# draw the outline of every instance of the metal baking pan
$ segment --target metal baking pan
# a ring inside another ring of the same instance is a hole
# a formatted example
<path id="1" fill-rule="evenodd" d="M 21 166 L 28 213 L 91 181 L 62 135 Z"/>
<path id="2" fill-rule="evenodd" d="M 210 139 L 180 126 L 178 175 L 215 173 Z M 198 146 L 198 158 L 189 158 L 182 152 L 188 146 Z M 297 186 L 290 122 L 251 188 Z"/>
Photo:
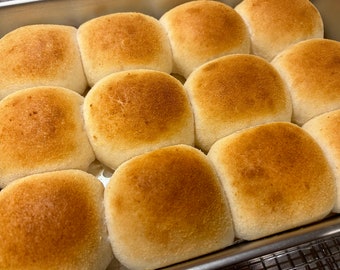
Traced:
<path id="1" fill-rule="evenodd" d="M 163 269 L 171 270 L 190 269 L 196 270 L 213 269 L 225 269 L 229 266 L 281 250 L 286 249 L 326 237 L 340 234 L 340 215 L 335 215 L 327 218 L 320 222 L 288 231 L 255 241 L 243 242 L 235 243 L 234 245 L 214 253 L 189 261 L 176 265 L 171 266 Z M 282 268 L 274 268 L 278 270 Z"/>
<path id="2" fill-rule="evenodd" d="M 76 26 L 89 19 L 114 12 L 125 11 L 136 11 L 145 13 L 155 17 L 159 17 L 167 10 L 181 3 L 187 2 L 187 0 L 113 0 L 109 1 L 105 0 L 16 0 L 0 0 L 0 37 L 12 30 L 18 27 L 29 24 L 38 23 L 53 23 L 66 24 Z M 340 41 L 340 16 L 340 0 L 311 0 L 319 10 L 324 20 L 325 32 L 325 37 Z M 240 0 L 220 0 L 233 7 L 240 2 Z"/>
<path id="3" fill-rule="evenodd" d="M 4 1 L 0 0 L 0 37 L 12 30 L 23 25 L 42 23 L 51 23 L 71 25 L 76 27 L 87 20 L 99 16 L 115 12 L 128 11 L 136 11 L 145 13 L 158 18 L 167 10 L 179 4 L 186 2 L 185 0 L 113 0 L 109 1 L 105 0 L 10 0 Z M 240 241 L 225 249 L 165 268 L 174 270 L 181 269 L 224 269 L 228 266 L 280 250 L 303 244 L 313 240 L 335 235 L 340 235 L 340 215 L 331 215 L 322 221 L 306 226 L 254 241 Z M 325 37 L 340 41 L 340 0 L 315 0 L 312 1 L 319 10 L 323 18 L 325 29 Z M 93 167 L 99 179 L 105 184 L 108 179 L 107 172 L 100 167 Z M 114 259 L 107 270 L 120 269 L 126 269 Z M 223 1 L 231 6 L 235 6 L 241 0 L 225 0 Z"/>

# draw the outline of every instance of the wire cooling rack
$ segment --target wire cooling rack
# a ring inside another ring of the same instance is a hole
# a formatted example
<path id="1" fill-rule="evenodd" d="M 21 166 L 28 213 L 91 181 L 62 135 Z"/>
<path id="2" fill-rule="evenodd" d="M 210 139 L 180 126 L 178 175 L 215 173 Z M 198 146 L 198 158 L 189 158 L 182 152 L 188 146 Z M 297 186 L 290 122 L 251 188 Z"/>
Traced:
<path id="1" fill-rule="evenodd" d="M 227 270 L 244 270 L 249 269 L 258 270 L 262 269 L 277 270 L 314 270 L 327 269 L 331 270 L 340 269 L 340 232 L 338 234 L 315 240 L 288 249 L 282 250 L 240 263 L 223 268 Z"/>

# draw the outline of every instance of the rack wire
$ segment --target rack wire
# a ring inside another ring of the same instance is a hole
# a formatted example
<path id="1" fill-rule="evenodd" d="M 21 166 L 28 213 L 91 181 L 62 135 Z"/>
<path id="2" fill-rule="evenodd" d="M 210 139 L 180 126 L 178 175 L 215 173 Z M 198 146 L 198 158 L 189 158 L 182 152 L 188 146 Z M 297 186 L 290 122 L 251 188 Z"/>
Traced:
<path id="1" fill-rule="evenodd" d="M 244 270 L 248 269 L 255 270 L 265 269 L 272 270 L 317 270 L 321 269 L 332 270 L 340 269 L 340 232 L 338 234 L 315 240 L 288 249 L 282 250 L 243 262 L 230 266 L 223 269 L 230 270 Z"/>

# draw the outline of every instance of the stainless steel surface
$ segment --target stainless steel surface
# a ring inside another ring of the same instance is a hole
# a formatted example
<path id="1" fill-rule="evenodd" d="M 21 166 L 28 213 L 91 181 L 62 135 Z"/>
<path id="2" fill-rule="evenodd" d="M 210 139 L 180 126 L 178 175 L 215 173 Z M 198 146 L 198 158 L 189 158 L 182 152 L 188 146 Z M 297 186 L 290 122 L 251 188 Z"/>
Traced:
<path id="1" fill-rule="evenodd" d="M 124 11 L 139 11 L 157 17 L 161 16 L 164 12 L 174 6 L 188 1 L 186 0 L 114 0 L 110 1 L 104 0 L 5 0 L 0 1 L 0 37 L 6 33 L 18 27 L 29 24 L 38 23 L 50 23 L 65 24 L 77 26 L 87 20 L 95 17 L 113 12 Z M 319 10 L 324 20 L 326 37 L 340 41 L 340 16 L 340 0 L 311 0 Z M 242 0 L 221 0 L 232 7 L 236 5 Z"/>
<path id="2" fill-rule="evenodd" d="M 315 270 L 326 269 L 333 270 L 340 269 L 340 233 L 337 234 L 326 236 L 319 239 L 313 240 L 307 243 L 278 251 L 258 257 L 223 268 L 225 270 L 250 270 L 248 269 L 259 270 L 267 269 L 274 270 L 276 269 L 281 270 L 293 270 L 291 269 L 300 270 Z"/>
<path id="3" fill-rule="evenodd" d="M 325 31 L 325 36 L 328 38 L 340 41 L 340 0 L 311 0 L 318 9 L 323 19 Z"/>
<path id="4" fill-rule="evenodd" d="M 180 264 L 165 268 L 169 270 L 190 269 L 202 270 L 205 269 L 217 269 L 239 263 L 247 260 L 265 255 L 273 252 L 303 244 L 314 240 L 329 236 L 335 235 L 340 233 L 340 215 L 336 215 L 317 223 L 313 224 L 262 239 L 249 242 L 241 242 L 218 252 L 206 255 L 206 256 L 189 261 Z"/>
<path id="5" fill-rule="evenodd" d="M 159 0 L 155 1 L 151 0 L 114 0 L 110 1 L 102 0 L 23 0 L 12 0 L 10 1 L 0 1 L 0 37 L 12 30 L 23 25 L 39 23 L 53 23 L 79 26 L 82 22 L 95 17 L 113 12 L 124 11 L 139 11 L 159 18 L 165 11 L 172 7 L 181 3 L 186 2 L 185 0 Z M 259 240 L 250 242 L 237 242 L 232 246 L 217 252 L 188 261 L 164 269 L 219 269 L 268 254 L 320 239 L 333 236 L 340 234 L 340 215 L 335 215 L 320 222 L 306 226 Z M 323 17 L 325 28 L 325 37 L 340 41 L 340 0 L 314 0 L 313 2 L 318 8 Z M 108 269 L 126 269 L 116 261 L 113 261 Z M 98 172 L 100 177 L 103 182 L 108 180 L 101 168 L 95 168 Z M 234 7 L 240 0 L 225 0 L 224 2 Z M 280 268 L 270 268 L 273 269 L 282 269 Z"/>

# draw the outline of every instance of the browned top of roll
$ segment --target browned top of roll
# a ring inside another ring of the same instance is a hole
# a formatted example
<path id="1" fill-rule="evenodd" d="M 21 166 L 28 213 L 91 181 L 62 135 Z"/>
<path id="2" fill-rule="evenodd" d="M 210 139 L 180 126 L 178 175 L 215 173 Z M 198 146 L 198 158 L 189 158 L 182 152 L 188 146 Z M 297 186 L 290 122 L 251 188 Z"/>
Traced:
<path id="1" fill-rule="evenodd" d="M 281 51 L 290 45 L 302 40 L 310 38 L 323 38 L 323 22 L 321 16 L 315 6 L 308 0 L 298 0 L 294 1 L 286 0 L 271 0 L 267 1 L 259 0 L 245 0 L 235 7 L 235 10 L 242 16 L 249 28 L 251 36 L 254 53 L 270 60 Z"/>
<path id="2" fill-rule="evenodd" d="M 281 74 L 283 78 L 287 81 L 292 98 L 294 108 L 293 111 L 293 121 L 299 124 L 303 124 L 310 119 L 315 116 L 340 107 L 340 42 L 327 39 L 313 39 L 311 40 L 303 41 L 285 50 L 273 60 L 273 64 Z"/>
<path id="3" fill-rule="evenodd" d="M 242 54 L 235 54 L 218 58 L 203 65 L 195 70 L 188 78 L 184 85 L 188 92 L 194 111 L 196 131 L 197 139 L 200 147 L 205 150 L 209 149 L 213 142 L 240 129 L 266 122 L 273 121 L 290 121 L 292 112 L 291 107 L 291 103 L 288 91 L 284 82 L 277 71 L 265 60 L 257 56 Z"/>
<path id="4" fill-rule="evenodd" d="M 229 200 L 235 226 L 236 235 L 241 238 L 251 240 L 289 229 L 321 219 L 329 213 L 334 206 L 336 193 L 334 177 L 328 162 L 319 146 L 304 130 L 290 123 L 271 123 L 247 129 L 223 138 L 213 145 L 208 155 L 215 165 L 223 182 Z"/>
<path id="5" fill-rule="evenodd" d="M 0 187 L 17 177 L 47 170 L 64 169 L 74 168 L 86 170 L 89 165 L 94 159 L 94 154 L 90 145 L 84 129 L 81 111 L 81 107 L 83 103 L 83 97 L 76 93 L 68 89 L 56 87 L 36 87 L 18 91 L 8 96 L 0 102 L 0 176 Z"/>
<path id="6" fill-rule="evenodd" d="M 247 28 L 241 17 L 232 8 L 225 4 L 214 1 L 191 1 L 177 6 L 168 11 L 160 18 L 160 22 L 164 25 L 168 33 L 173 50 L 175 65 L 175 72 L 187 77 L 194 68 L 213 58 L 226 54 L 238 52 L 245 53 L 249 53 L 249 37 Z"/>
<path id="7" fill-rule="evenodd" d="M 176 7 L 166 13 L 162 19 L 168 21 L 172 28 L 171 34 L 171 38 L 176 40 L 184 47 L 190 47 L 194 52 L 203 54 L 205 56 L 209 56 L 213 53 L 217 54 L 227 49 L 233 49 L 244 41 L 245 29 L 241 19 L 239 17 L 231 8 L 221 3 L 209 1 L 193 1 L 195 2 L 186 3 Z M 198 46 L 189 46 L 195 44 Z"/>
<path id="8" fill-rule="evenodd" d="M 191 114 L 185 94 L 179 82 L 162 73 L 150 72 L 146 70 L 141 70 L 114 74 L 93 89 L 86 98 L 86 105 L 88 108 L 91 119 L 91 123 L 96 124 L 96 132 L 108 138 L 114 138 L 132 146 L 140 141 L 157 141 L 170 135 L 176 131 L 176 126 L 180 126 L 187 118 Z"/>
<path id="9" fill-rule="evenodd" d="M 142 269 L 154 269 L 200 255 L 233 243 L 233 230 L 228 208 L 220 182 L 205 155 L 193 147 L 180 145 L 160 149 L 134 158 L 120 166 L 114 174 L 106 188 L 104 199 L 109 232 L 114 251 L 118 259 L 128 267 Z"/>
<path id="10" fill-rule="evenodd" d="M 98 80 L 113 72 L 121 71 L 129 69 L 146 68 L 163 71 L 169 73 L 172 71 L 172 58 L 170 45 L 165 31 L 156 19 L 150 16 L 140 13 L 126 12 L 115 13 L 95 18 L 82 24 L 79 28 L 78 33 L 78 39 L 84 66 L 90 85 L 94 85 Z"/>
<path id="11" fill-rule="evenodd" d="M 87 83 L 83 69 L 76 39 L 76 28 L 70 26 L 54 25 L 29 25 L 17 29 L 9 33 L 0 39 L 0 74 L 0 98 L 2 98 L 15 90 L 42 85 L 66 87 L 79 93 L 83 93 L 87 86 Z"/>
<path id="12" fill-rule="evenodd" d="M 105 269 L 112 258 L 112 252 L 107 237 L 102 203 L 103 197 L 103 186 L 95 177 L 84 172 L 69 170 L 35 175 L 20 179 L 12 183 L 0 192 L 0 269 L 55 269 L 59 268 L 70 269 Z"/>
<path id="13" fill-rule="evenodd" d="M 248 55 L 230 55 L 210 63 L 197 71 L 190 81 L 190 87 L 192 91 L 193 98 L 197 104 L 197 107 L 205 111 L 205 117 L 214 119 L 214 121 L 242 121 L 254 116 L 248 112 L 251 111 L 259 115 L 275 114 L 288 107 L 289 101 L 284 82 L 274 68 L 265 61 L 254 56 Z"/>

